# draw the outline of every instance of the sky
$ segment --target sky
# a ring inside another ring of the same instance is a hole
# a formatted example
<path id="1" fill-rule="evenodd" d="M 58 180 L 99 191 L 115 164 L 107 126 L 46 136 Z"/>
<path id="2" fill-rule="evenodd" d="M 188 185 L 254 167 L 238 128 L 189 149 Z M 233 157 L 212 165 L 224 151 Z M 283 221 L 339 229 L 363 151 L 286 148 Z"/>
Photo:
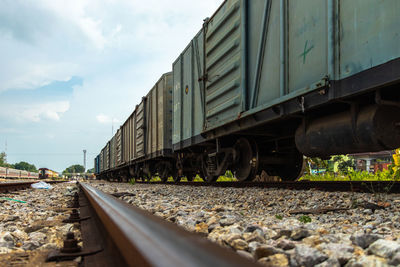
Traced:
<path id="1" fill-rule="evenodd" d="M 87 168 L 92 168 L 94 158 L 112 135 L 132 112 L 134 108 L 147 93 L 163 73 L 172 71 L 172 64 L 194 36 L 201 28 L 204 18 L 211 16 L 223 1 L 217 0 L 189 1 L 185 0 L 0 0 L 0 151 L 6 151 L 8 164 L 24 161 L 34 164 L 37 168 L 46 167 L 60 172 L 74 164 L 83 164 L 83 150 L 87 149 Z"/>

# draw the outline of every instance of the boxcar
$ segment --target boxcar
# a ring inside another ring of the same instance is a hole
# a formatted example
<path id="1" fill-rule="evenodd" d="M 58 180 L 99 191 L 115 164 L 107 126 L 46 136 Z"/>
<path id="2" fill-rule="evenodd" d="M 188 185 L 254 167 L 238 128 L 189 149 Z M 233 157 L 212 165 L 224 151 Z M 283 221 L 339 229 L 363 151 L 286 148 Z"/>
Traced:
<path id="1" fill-rule="evenodd" d="M 105 170 L 109 170 L 110 168 L 110 141 L 108 141 L 104 150 L 104 158 L 105 166 Z"/>
<path id="2" fill-rule="evenodd" d="M 134 111 L 125 122 L 123 125 L 121 130 L 122 134 L 122 149 L 123 155 L 122 160 L 124 163 L 128 163 L 137 158 L 136 147 L 136 139 L 137 137 L 135 125 L 136 121 L 136 111 Z"/>
<path id="3" fill-rule="evenodd" d="M 165 73 L 150 91 L 146 98 L 146 113 L 147 123 L 146 139 L 146 153 L 148 158 L 153 158 L 166 155 L 170 155 L 172 151 L 171 137 L 172 121 L 172 73 Z"/>
<path id="4" fill-rule="evenodd" d="M 104 156 L 105 166 L 109 166 L 109 169 L 100 169 L 98 173 L 106 173 L 110 176 L 125 180 L 129 177 L 149 177 L 157 173 L 164 181 L 175 169 L 175 162 L 172 150 L 172 73 L 164 73 L 155 85 L 136 107 L 132 114 L 131 114 L 100 154 L 100 162 Z M 110 149 L 110 156 L 111 164 L 107 163 L 108 158 L 107 153 Z"/>
<path id="5" fill-rule="evenodd" d="M 171 161 L 172 155 L 172 136 L 171 132 L 172 128 L 172 73 L 165 73 L 158 81 L 155 85 L 142 100 L 128 120 L 131 125 L 128 132 L 129 136 L 124 135 L 124 141 L 129 138 L 130 148 L 132 155 L 132 159 L 135 160 L 135 164 L 131 164 L 129 171 L 132 176 L 137 177 L 145 176 L 149 177 L 157 172 L 162 179 L 167 179 L 176 165 Z"/>
<path id="6" fill-rule="evenodd" d="M 114 169 L 116 166 L 117 151 L 116 150 L 116 135 L 115 135 L 111 138 L 110 143 L 110 169 Z"/>
<path id="7" fill-rule="evenodd" d="M 105 162 L 104 151 L 105 149 L 103 148 L 100 153 L 100 162 L 99 167 L 100 165 L 100 171 L 101 173 L 105 171 Z"/>
<path id="8" fill-rule="evenodd" d="M 115 136 L 116 140 L 115 141 L 116 149 L 115 147 L 116 159 L 116 166 L 121 166 L 124 162 L 123 163 L 122 146 L 123 142 L 122 137 L 121 131 L 122 133 L 121 127 L 117 132 Z"/>
<path id="9" fill-rule="evenodd" d="M 196 167 L 202 169 L 208 180 L 214 180 L 228 168 L 232 168 L 239 180 L 252 179 L 256 173 L 263 169 L 272 175 L 277 175 L 290 180 L 295 179 L 301 173 L 302 155 L 325 157 L 334 154 L 392 149 L 399 145 L 400 133 L 398 129 L 399 93 L 396 87 L 400 79 L 400 17 L 398 13 L 400 2 L 395 0 L 383 1 L 370 0 L 364 1 L 331 0 L 321 1 L 306 0 L 299 1 L 226 0 L 211 18 L 206 20 L 201 30 L 173 65 L 174 85 L 174 104 L 173 141 L 174 149 L 189 153 L 193 146 L 204 145 L 201 164 Z"/>

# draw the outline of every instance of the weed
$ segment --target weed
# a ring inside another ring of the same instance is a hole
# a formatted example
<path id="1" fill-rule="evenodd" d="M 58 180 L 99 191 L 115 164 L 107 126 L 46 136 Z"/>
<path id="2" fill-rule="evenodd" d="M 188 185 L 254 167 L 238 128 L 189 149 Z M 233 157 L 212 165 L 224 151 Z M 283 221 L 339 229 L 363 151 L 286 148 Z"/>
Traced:
<path id="1" fill-rule="evenodd" d="M 128 183 L 134 185 L 136 182 L 137 181 L 133 178 L 131 179 L 130 179 Z"/>
<path id="2" fill-rule="evenodd" d="M 337 174 L 330 172 L 319 174 L 308 174 L 303 176 L 298 180 L 321 181 L 395 181 L 400 179 L 390 168 L 387 170 L 383 170 L 375 173 L 371 173 L 364 171 L 355 171 L 353 170 L 349 171 L 345 174 Z"/>
<path id="3" fill-rule="evenodd" d="M 153 176 L 150 180 L 150 182 L 161 182 L 161 178 L 158 176 Z"/>
<path id="4" fill-rule="evenodd" d="M 278 214 L 276 214 L 275 217 L 276 219 L 281 220 L 283 219 L 283 216 Z"/>
<path id="5" fill-rule="evenodd" d="M 198 175 L 197 174 L 193 181 L 194 182 L 203 182 L 204 180 Z"/>
<path id="6" fill-rule="evenodd" d="M 236 178 L 232 177 L 232 178 L 224 176 L 220 176 L 217 180 L 217 182 L 229 182 L 238 181 Z"/>
<path id="7" fill-rule="evenodd" d="M 303 215 L 299 217 L 298 220 L 303 223 L 310 223 L 312 220 L 309 216 L 305 215 Z"/>

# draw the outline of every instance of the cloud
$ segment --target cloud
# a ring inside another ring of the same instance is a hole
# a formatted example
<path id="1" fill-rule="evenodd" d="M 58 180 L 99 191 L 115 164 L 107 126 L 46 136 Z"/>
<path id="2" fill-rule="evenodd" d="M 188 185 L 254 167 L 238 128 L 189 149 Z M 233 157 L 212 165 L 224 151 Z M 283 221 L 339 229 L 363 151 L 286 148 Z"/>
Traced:
<path id="1" fill-rule="evenodd" d="M 22 107 L 21 118 L 23 120 L 29 120 L 34 122 L 38 122 L 42 120 L 48 120 L 59 121 L 61 115 L 69 110 L 70 105 L 68 101 L 59 101 L 61 102 L 47 103 L 39 104 L 30 106 Z"/>
<path id="2" fill-rule="evenodd" d="M 0 110 L 1 116 L 9 119 L 12 118 L 18 122 L 30 122 L 53 121 L 60 121 L 61 115 L 69 110 L 70 105 L 68 101 L 58 101 L 56 102 L 43 103 L 33 104 L 23 104 L 19 105 L 17 104 L 13 104 L 1 107 Z"/>
<path id="3" fill-rule="evenodd" d="M 100 114 L 96 116 L 96 119 L 99 123 L 104 124 L 113 124 L 113 123 L 117 124 L 121 121 L 117 120 L 119 119 L 113 118 L 110 116 L 108 116 L 104 114 Z"/>
<path id="4" fill-rule="evenodd" d="M 96 118 L 98 122 L 104 124 L 109 123 L 113 120 L 108 116 L 103 114 L 100 114 L 96 116 Z"/>
<path id="5" fill-rule="evenodd" d="M 35 63 L 28 63 L 18 64 L 16 63 L 8 65 L 6 70 L 0 67 L 4 74 L 0 74 L 0 79 L 6 73 L 11 76 L 0 84 L 0 92 L 9 89 L 31 89 L 41 87 L 49 84 L 54 81 L 67 81 L 71 79 L 72 75 L 77 68 L 76 64 L 64 63 L 45 64 Z"/>
<path id="6" fill-rule="evenodd" d="M 18 150 L 34 154 L 37 150 L 80 151 L 84 148 L 91 152 L 90 157 L 97 155 L 98 151 L 111 137 L 110 125 L 114 123 L 114 129 L 130 115 L 135 107 L 154 85 L 162 74 L 172 70 L 172 64 L 197 32 L 201 29 L 204 17 L 211 16 L 223 0 L 188 1 L 184 0 L 71 0 L 67 1 L 41 0 L 0 0 L 0 124 L 2 128 L 0 138 L 8 138 L 10 150 Z M 61 158 L 32 156 L 31 160 L 15 156 L 11 161 L 32 160 L 37 165 L 60 170 L 81 160 L 81 157 Z M 21 134 L 13 134 L 14 129 Z"/>

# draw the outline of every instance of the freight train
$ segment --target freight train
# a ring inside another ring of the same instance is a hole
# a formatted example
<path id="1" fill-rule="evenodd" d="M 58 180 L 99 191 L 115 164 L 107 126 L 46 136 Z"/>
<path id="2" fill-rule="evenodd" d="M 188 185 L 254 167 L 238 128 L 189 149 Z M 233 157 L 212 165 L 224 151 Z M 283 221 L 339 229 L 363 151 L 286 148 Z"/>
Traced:
<path id="1" fill-rule="evenodd" d="M 22 170 L 20 170 L 4 167 L 0 167 L 0 178 L 11 179 L 38 179 L 39 175 L 38 173 L 34 172 L 30 172 Z"/>
<path id="2" fill-rule="evenodd" d="M 284 180 L 295 180 L 302 172 L 303 156 L 327 158 L 331 155 L 379 151 L 396 148 L 400 146 L 400 4 L 397 0 L 380 1 L 376 0 L 357 1 L 331 0 L 316 1 L 311 0 L 226 0 L 213 15 L 205 20 L 201 29 L 172 65 L 172 72 L 164 74 L 137 106 L 133 112 L 95 159 L 96 176 L 102 179 L 119 179 L 142 178 L 157 175 L 164 181 L 171 176 L 178 182 L 184 175 L 190 180 L 198 173 L 207 181 L 213 181 L 230 169 L 239 181 L 251 180 L 263 170 L 270 175 L 279 176 Z"/>

